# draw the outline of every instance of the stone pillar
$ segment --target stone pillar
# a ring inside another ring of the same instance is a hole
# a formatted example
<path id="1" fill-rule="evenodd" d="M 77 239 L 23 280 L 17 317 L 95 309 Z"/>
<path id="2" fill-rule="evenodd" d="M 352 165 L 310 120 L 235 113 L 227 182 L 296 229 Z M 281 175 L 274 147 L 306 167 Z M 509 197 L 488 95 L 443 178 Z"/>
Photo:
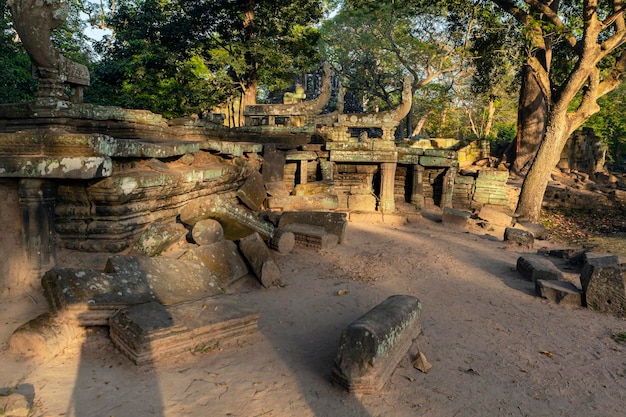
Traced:
<path id="1" fill-rule="evenodd" d="M 444 175 L 444 179 L 442 189 L 441 208 L 453 207 L 452 200 L 454 185 L 455 178 L 459 168 L 453 167 L 447 169 L 446 173 Z"/>
<path id="2" fill-rule="evenodd" d="M 51 182 L 39 179 L 21 179 L 19 185 L 19 194 L 22 211 L 22 225 L 24 233 L 25 245 L 28 260 L 32 270 L 47 270 L 56 264 L 54 219 L 55 187 Z"/>
<path id="3" fill-rule="evenodd" d="M 412 190 L 411 194 L 410 201 L 413 204 L 419 209 L 423 208 L 424 204 L 423 187 L 423 177 L 425 169 L 424 167 L 418 164 L 414 164 L 412 167 L 412 173 L 413 177 L 412 182 Z"/>
<path id="4" fill-rule="evenodd" d="M 321 160 L 320 163 L 322 178 L 323 181 L 327 181 L 332 182 L 334 181 L 334 173 L 335 163 L 327 160 Z"/>
<path id="5" fill-rule="evenodd" d="M 393 163 L 386 162 L 380 164 L 381 170 L 381 183 L 380 210 L 384 213 L 393 213 L 395 209 L 394 189 L 395 183 L 395 172 L 397 163 L 393 162 Z"/>
<path id="6" fill-rule="evenodd" d="M 302 184 L 306 184 L 308 181 L 308 162 L 305 158 L 305 160 L 301 160 L 299 161 L 300 173 L 299 183 Z"/>

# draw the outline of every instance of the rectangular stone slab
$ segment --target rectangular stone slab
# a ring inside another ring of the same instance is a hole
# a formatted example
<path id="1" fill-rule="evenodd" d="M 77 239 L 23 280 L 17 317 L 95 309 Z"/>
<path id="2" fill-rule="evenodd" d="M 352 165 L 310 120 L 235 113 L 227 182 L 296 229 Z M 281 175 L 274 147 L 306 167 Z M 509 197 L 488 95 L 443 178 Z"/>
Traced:
<path id="1" fill-rule="evenodd" d="M 109 258 L 105 267 L 105 272 L 112 273 L 118 276 L 120 280 L 126 280 L 129 286 L 136 285 L 141 287 L 145 292 L 147 285 L 147 290 L 154 299 L 164 305 L 169 305 L 187 301 L 195 300 L 223 293 L 220 287 L 203 264 L 197 261 L 181 260 L 166 258 L 153 258 L 137 256 L 129 256 L 117 255 Z"/>
<path id="2" fill-rule="evenodd" d="M 237 196 L 241 201 L 244 204 L 250 209 L 254 211 L 259 211 L 266 197 L 266 190 L 262 174 L 255 170 L 244 182 L 237 192 Z"/>
<path id="3" fill-rule="evenodd" d="M 576 287 L 576 286 L 569 282 L 554 280 L 546 280 L 538 279 L 535 283 L 535 287 L 537 295 L 559 304 L 582 307 L 582 291 Z"/>
<path id="4" fill-rule="evenodd" d="M 530 254 L 521 256 L 517 259 L 516 269 L 526 280 L 534 282 L 538 279 L 549 280 L 559 280 L 563 278 L 562 272 L 547 258 L 541 255 L 534 255 Z"/>
<path id="5" fill-rule="evenodd" d="M 327 232 L 323 227 L 306 224 L 300 224 L 294 223 L 284 227 L 284 230 L 294 233 L 295 243 L 298 246 L 302 246 L 322 250 L 328 250 L 333 248 L 338 244 L 338 239 L 336 235 Z"/>
<path id="6" fill-rule="evenodd" d="M 406 295 L 396 295 L 390 297 L 358 319 L 352 323 L 342 332 L 338 349 L 332 370 L 331 380 L 354 394 L 366 394 L 378 392 L 386 383 L 398 364 L 420 332 L 421 303 L 417 298 Z"/>
<path id="7" fill-rule="evenodd" d="M 133 304 L 149 302 L 155 300 L 155 295 L 150 293 L 147 282 L 140 280 L 130 281 L 117 275 L 98 271 L 56 267 L 50 270 L 43 276 L 41 283 L 45 296 L 48 301 L 51 311 L 77 321 L 82 326 L 99 325 L 106 325 L 111 314 L 120 308 Z"/>
<path id="8" fill-rule="evenodd" d="M 138 365 L 144 364 L 167 358 L 183 358 L 194 353 L 205 353 L 220 346 L 233 339 L 254 334 L 257 328 L 259 313 L 245 304 L 241 299 L 230 296 L 220 296 L 166 307 L 155 302 L 138 305 L 123 309 L 115 313 L 109 321 L 111 339 L 118 349 Z"/>
<path id="9" fill-rule="evenodd" d="M 295 211 L 293 212 L 284 212 L 281 214 L 278 226 L 282 228 L 294 223 L 303 224 L 309 224 L 322 227 L 329 233 L 336 235 L 339 243 L 344 241 L 348 223 L 346 213 L 332 212 L 308 211 Z"/>

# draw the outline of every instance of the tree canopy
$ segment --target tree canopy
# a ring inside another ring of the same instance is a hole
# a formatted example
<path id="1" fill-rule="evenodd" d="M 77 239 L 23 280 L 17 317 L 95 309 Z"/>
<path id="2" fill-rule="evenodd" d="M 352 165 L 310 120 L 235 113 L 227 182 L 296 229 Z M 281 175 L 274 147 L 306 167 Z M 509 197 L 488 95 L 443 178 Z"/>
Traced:
<path id="1" fill-rule="evenodd" d="M 187 0 L 124 0 L 118 2 L 115 12 L 110 14 L 106 24 L 113 30 L 113 36 L 97 44 L 102 60 L 95 65 L 94 73 L 95 79 L 92 99 L 103 104 L 117 103 L 134 108 L 146 108 L 171 117 L 206 110 L 230 97 L 244 95 L 250 103 L 255 101 L 259 84 L 270 90 L 284 88 L 295 72 L 301 72 L 320 62 L 317 50 L 318 32 L 313 26 L 322 16 L 321 1 L 273 1 L 231 0 L 209 1 Z"/>

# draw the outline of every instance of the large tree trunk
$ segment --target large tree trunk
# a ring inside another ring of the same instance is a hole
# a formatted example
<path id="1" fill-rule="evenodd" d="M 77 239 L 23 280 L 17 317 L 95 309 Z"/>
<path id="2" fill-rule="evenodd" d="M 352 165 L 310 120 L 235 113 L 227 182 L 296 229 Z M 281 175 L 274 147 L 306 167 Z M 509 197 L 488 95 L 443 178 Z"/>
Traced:
<path id="1" fill-rule="evenodd" d="M 516 216 L 520 219 L 526 220 L 535 223 L 539 222 L 542 203 L 545 192 L 553 170 L 558 162 L 561 152 L 565 145 L 570 134 L 570 127 L 567 118 L 567 106 L 558 106 L 550 111 L 548 114 L 547 126 L 545 134 L 534 159 L 531 164 L 523 183 L 516 211 Z"/>
<path id="2" fill-rule="evenodd" d="M 528 65 L 525 65 L 522 71 L 522 83 L 520 93 L 518 112 L 518 127 L 516 139 L 509 155 L 512 159 L 513 163 L 511 167 L 512 171 L 522 175 L 527 173 L 535 157 L 545 130 L 546 122 L 547 105 L 545 96 L 542 92 L 535 74 Z"/>

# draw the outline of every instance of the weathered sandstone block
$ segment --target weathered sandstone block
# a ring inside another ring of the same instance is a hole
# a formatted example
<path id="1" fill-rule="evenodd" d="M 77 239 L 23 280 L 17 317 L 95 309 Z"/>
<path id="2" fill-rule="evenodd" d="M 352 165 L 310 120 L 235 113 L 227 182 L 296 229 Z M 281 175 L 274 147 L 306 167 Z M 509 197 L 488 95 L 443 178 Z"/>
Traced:
<path id="1" fill-rule="evenodd" d="M 180 259 L 185 259 L 191 261 L 197 261 L 204 265 L 209 274 L 218 284 L 222 288 L 226 288 L 236 281 L 244 276 L 248 273 L 248 269 L 234 242 L 226 240 L 188 250 Z"/>
<path id="2" fill-rule="evenodd" d="M 352 393 L 374 393 L 383 387 L 395 369 L 403 355 L 407 354 L 412 343 L 418 336 L 420 332 L 421 303 L 417 298 L 405 295 L 396 295 L 389 298 L 349 325 L 342 333 L 337 354 L 335 358 L 331 379 Z"/>
<path id="3" fill-rule="evenodd" d="M 288 211 L 281 214 L 278 226 L 283 227 L 296 223 L 299 224 L 308 224 L 323 227 L 328 233 L 336 235 L 338 238 L 338 243 L 343 242 L 347 229 L 348 222 L 346 213 L 314 211 L 309 211 L 299 212 L 295 211 L 291 212 Z"/>
<path id="4" fill-rule="evenodd" d="M 541 255 L 529 254 L 518 257 L 516 269 L 526 280 L 534 282 L 539 279 L 548 280 L 559 280 L 563 278 L 563 274 L 552 262 Z"/>
<path id="5" fill-rule="evenodd" d="M 320 250 L 328 250 L 337 246 L 338 238 L 336 235 L 328 233 L 323 227 L 315 226 L 308 224 L 298 224 L 294 223 L 284 227 L 284 229 L 294 234 L 295 240 L 295 244 L 299 246 L 312 248 Z"/>
<path id="6" fill-rule="evenodd" d="M 153 362 L 165 358 L 183 358 L 194 353 L 206 353 L 232 340 L 250 335 L 256 332 L 259 317 L 259 313 L 237 298 L 229 296 L 220 296 L 166 307 L 158 303 L 154 302 L 128 307 L 115 313 L 109 321 L 111 339 L 118 349 L 138 365 Z"/>
<path id="7" fill-rule="evenodd" d="M 548 280 L 538 279 L 535 283 L 535 287 L 537 295 L 559 304 L 575 306 L 582 306 L 582 291 L 572 284 L 567 282 L 555 280 Z"/>
<path id="8" fill-rule="evenodd" d="M 272 257 L 270 251 L 258 233 L 254 233 L 240 240 L 239 244 L 239 248 L 250 265 L 256 276 L 263 286 L 267 288 L 271 286 L 280 284 L 281 273 L 276 263 Z"/>
<path id="9" fill-rule="evenodd" d="M 606 256 L 602 257 L 587 257 L 580 277 L 583 290 L 583 302 L 585 306 L 595 310 L 612 314 L 618 317 L 626 317 L 626 288 L 622 269 L 619 263 L 617 256 Z"/>

